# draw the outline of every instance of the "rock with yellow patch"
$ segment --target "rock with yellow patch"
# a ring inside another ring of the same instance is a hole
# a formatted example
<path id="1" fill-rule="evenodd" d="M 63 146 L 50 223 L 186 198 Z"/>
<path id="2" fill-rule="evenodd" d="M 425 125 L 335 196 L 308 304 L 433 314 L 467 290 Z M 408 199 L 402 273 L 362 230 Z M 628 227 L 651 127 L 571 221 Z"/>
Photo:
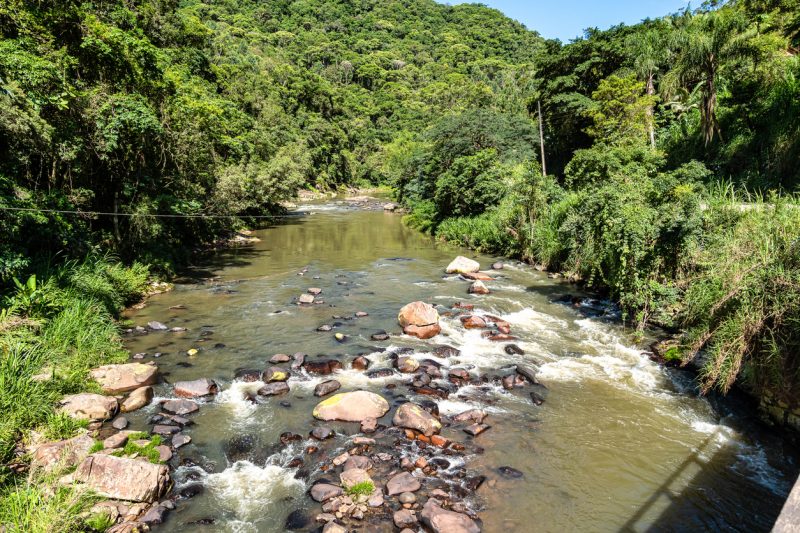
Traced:
<path id="1" fill-rule="evenodd" d="M 105 365 L 94 369 L 90 371 L 91 377 L 99 383 L 104 393 L 114 395 L 134 390 L 138 388 L 155 384 L 158 378 L 158 369 L 154 364 L 130 363 L 129 364 Z"/>
<path id="2" fill-rule="evenodd" d="M 313 417 L 327 421 L 336 420 L 348 422 L 360 422 L 369 418 L 379 419 L 389 411 L 389 404 L 384 398 L 377 394 L 366 391 L 356 391 L 337 394 L 317 404 L 313 411 Z"/>
<path id="3" fill-rule="evenodd" d="M 393 424 L 399 427 L 416 430 L 428 437 L 438 433 L 441 429 L 442 425 L 434 416 L 419 405 L 410 402 L 402 405 L 397 409 L 393 418 Z"/>
<path id="4" fill-rule="evenodd" d="M 290 375 L 289 372 L 279 367 L 274 366 L 267 369 L 262 375 L 262 380 L 267 383 L 274 382 L 283 382 L 287 381 Z"/>

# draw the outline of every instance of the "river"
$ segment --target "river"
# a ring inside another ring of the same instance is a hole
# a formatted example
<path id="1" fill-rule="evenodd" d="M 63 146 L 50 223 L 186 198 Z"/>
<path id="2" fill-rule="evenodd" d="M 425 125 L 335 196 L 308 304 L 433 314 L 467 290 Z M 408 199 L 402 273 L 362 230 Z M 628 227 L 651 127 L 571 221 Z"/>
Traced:
<path id="1" fill-rule="evenodd" d="M 157 332 L 125 339 L 132 354 L 157 362 L 167 382 L 157 387 L 157 400 L 171 397 L 171 382 L 206 377 L 217 381 L 222 392 L 204 404 L 185 432 L 193 442 L 176 452 L 173 492 L 195 497 L 180 500 L 157 532 L 219 531 L 262 532 L 286 531 L 285 518 L 298 509 L 312 520 L 321 508 L 307 496 L 308 485 L 323 474 L 318 467 L 349 448 L 347 437 L 359 431 L 358 424 L 335 423 L 336 438 L 321 444 L 317 455 L 304 456 L 308 440 L 279 445 L 279 434 L 289 431 L 305 436 L 317 423 L 312 417 L 314 385 L 333 376 L 343 384 L 340 392 L 362 389 L 382 394 L 394 406 L 416 396 L 407 388 L 408 374 L 372 379 L 348 366 L 356 354 L 366 354 L 372 369 L 392 366 L 386 354 L 399 347 L 412 347 L 417 358 L 427 358 L 433 344 L 449 344 L 462 352 L 442 363 L 469 369 L 474 377 L 507 375 L 520 362 L 539 364 L 543 406 L 532 404 L 529 386 L 508 391 L 498 384 L 466 385 L 437 404 L 443 418 L 476 407 L 486 410 L 491 429 L 472 439 L 457 426 L 445 427 L 442 435 L 467 444 L 466 455 L 449 455 L 440 475 L 452 486 L 483 475 L 487 480 L 473 493 L 452 493 L 480 518 L 485 532 L 638 531 L 769 531 L 797 473 L 797 456 L 779 437 L 755 422 L 751 413 L 727 402 L 713 405 L 697 394 L 690 373 L 658 366 L 642 354 L 641 345 L 621 325 L 612 305 L 588 297 L 575 306 L 564 295 L 590 296 L 527 266 L 509 260 L 489 285 L 491 295 L 467 295 L 468 282 L 444 273 L 445 266 L 459 253 L 476 258 L 486 270 L 496 259 L 438 243 L 402 225 L 400 215 L 355 207 L 342 200 L 301 207 L 297 217 L 255 233 L 262 241 L 248 247 L 221 251 L 203 257 L 173 291 L 150 298 L 146 307 L 128 313 L 136 325 L 158 320 L 187 332 Z M 396 316 L 402 306 L 417 299 L 450 308 L 457 301 L 472 303 L 478 312 L 497 314 L 509 322 L 525 355 L 507 355 L 502 344 L 485 339 L 478 330 L 464 330 L 456 316 L 442 317 L 443 334 L 425 342 L 401 335 Z M 238 369 L 266 369 L 273 354 L 298 352 L 342 360 L 345 369 L 325 378 L 294 371 L 288 395 L 250 402 L 247 395 L 260 385 L 233 380 Z M 294 301 L 310 287 L 321 287 L 324 304 L 300 307 Z M 149 429 L 148 418 L 159 411 L 156 403 L 128 417 L 135 429 Z M 393 334 L 388 341 L 376 342 L 369 337 L 381 329 Z M 231 439 L 247 440 L 249 449 L 232 452 Z M 377 523 L 364 531 L 396 531 L 393 525 Z M 522 477 L 503 475 L 497 469 L 506 465 L 520 472 Z M 336 331 L 348 336 L 343 344 L 334 339 Z M 315 331 L 323 324 L 335 326 L 331 332 Z M 295 456 L 303 460 L 301 467 L 289 465 Z M 319 525 L 310 523 L 300 530 L 314 531 Z M 381 422 L 391 426 L 391 411 Z M 369 316 L 353 318 L 360 310 Z"/>

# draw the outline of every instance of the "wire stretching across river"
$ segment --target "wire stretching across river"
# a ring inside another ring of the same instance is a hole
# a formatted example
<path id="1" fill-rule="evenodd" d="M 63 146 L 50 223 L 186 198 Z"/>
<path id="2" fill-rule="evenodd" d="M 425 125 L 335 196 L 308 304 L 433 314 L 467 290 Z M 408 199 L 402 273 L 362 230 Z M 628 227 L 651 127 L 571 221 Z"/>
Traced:
<path id="1" fill-rule="evenodd" d="M 294 218 L 311 214 L 306 212 L 298 212 L 297 214 L 285 215 L 214 215 L 198 214 L 194 215 L 184 214 L 152 214 L 111 212 L 65 210 L 29 208 L 6 207 L 0 207 L 0 211 L 30 212 L 37 213 L 68 214 L 95 216 L 145 217 L 166 218 L 192 218 L 207 219 L 211 218 L 224 219 L 240 218 L 261 219 Z"/>

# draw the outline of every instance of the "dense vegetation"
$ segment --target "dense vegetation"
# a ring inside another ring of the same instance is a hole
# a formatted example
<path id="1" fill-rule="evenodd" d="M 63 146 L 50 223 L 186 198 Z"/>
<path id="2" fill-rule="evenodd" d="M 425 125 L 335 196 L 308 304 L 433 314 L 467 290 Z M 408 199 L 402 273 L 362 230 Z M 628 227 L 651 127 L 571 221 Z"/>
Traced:
<path id="1" fill-rule="evenodd" d="M 407 224 L 480 250 L 514 255 L 561 272 L 617 300 L 632 326 L 655 323 L 686 332 L 679 353 L 685 360 L 704 353 L 703 387 L 727 391 L 740 375 L 755 392 L 767 391 L 793 406 L 800 395 L 800 245 L 800 33 L 799 0 L 739 0 L 605 31 L 588 30 L 584 38 L 568 44 L 546 40 L 496 11 L 477 5 L 444 6 L 429 0 L 358 2 L 350 0 L 105 0 L 101 2 L 8 0 L 0 2 L 0 409 L 0 462 L 9 463 L 18 440 L 34 427 L 53 437 L 72 433 L 75 424 L 53 413 L 58 396 L 84 388 L 87 368 L 124 357 L 114 320 L 121 307 L 144 294 L 148 272 L 169 273 L 196 248 L 264 215 L 276 214 L 302 188 L 327 189 L 387 185 L 410 210 Z M 0 522 L 22 511 L 43 530 L 79 528 L 79 523 L 54 522 L 59 507 L 81 506 L 67 493 L 48 498 L 34 486 L 20 487 L 4 466 Z M 538 105 L 542 106 L 547 175 L 541 172 Z"/>

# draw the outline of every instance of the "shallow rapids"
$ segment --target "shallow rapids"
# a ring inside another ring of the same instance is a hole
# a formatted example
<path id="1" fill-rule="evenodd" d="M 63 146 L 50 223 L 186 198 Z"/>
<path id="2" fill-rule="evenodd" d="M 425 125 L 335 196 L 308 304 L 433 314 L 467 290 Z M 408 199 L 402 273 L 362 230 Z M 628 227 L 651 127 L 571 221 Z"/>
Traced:
<path id="1" fill-rule="evenodd" d="M 311 482 L 323 475 L 319 466 L 349 448 L 358 424 L 327 424 L 338 433 L 321 455 L 304 457 L 305 447 L 320 444 L 307 438 L 313 426 L 314 386 L 332 377 L 341 382 L 340 392 L 363 389 L 383 395 L 393 408 L 407 399 L 419 400 L 405 385 L 410 376 L 400 374 L 374 379 L 348 365 L 357 354 L 368 357 L 371 369 L 391 368 L 390 351 L 410 347 L 417 358 L 468 369 L 473 376 L 505 376 L 520 362 L 539 365 L 545 404 L 534 406 L 527 387 L 509 391 L 496 384 L 469 385 L 437 402 L 441 415 L 454 415 L 471 408 L 485 409 L 491 429 L 474 438 L 466 456 L 449 457 L 445 469 L 455 481 L 486 475 L 486 482 L 463 498 L 467 508 L 477 513 L 486 532 L 770 530 L 797 472 L 797 458 L 780 439 L 755 422 L 752 413 L 728 401 L 714 405 L 697 395 L 689 373 L 662 368 L 650 361 L 619 321 L 613 306 L 588 297 L 576 306 L 563 296 L 580 292 L 524 265 L 507 262 L 485 296 L 467 295 L 467 281 L 444 274 L 444 268 L 458 253 L 477 258 L 486 270 L 495 259 L 440 244 L 403 226 L 397 214 L 350 208 L 345 201 L 305 207 L 301 216 L 255 234 L 262 240 L 248 248 L 222 251 L 204 258 L 172 292 L 152 297 L 146 307 L 129 315 L 137 325 L 157 320 L 187 332 L 155 332 L 127 339 L 132 355 L 157 362 L 167 382 L 207 377 L 219 383 L 222 392 L 202 405 L 186 432 L 193 441 L 177 452 L 174 493 L 181 496 L 159 532 L 221 531 L 246 532 L 313 531 L 319 508 L 306 494 Z M 474 304 L 476 314 L 493 314 L 508 321 L 525 355 L 512 355 L 476 330 L 465 330 L 456 316 L 442 318 L 442 334 L 429 342 L 401 336 L 396 314 L 403 305 L 416 299 L 450 308 L 457 301 Z M 288 394 L 253 403 L 250 399 L 263 383 L 236 381 L 233 376 L 241 369 L 264 370 L 273 354 L 298 352 L 342 361 L 345 367 L 331 376 L 313 376 L 293 370 Z M 324 304 L 301 307 L 293 302 L 310 287 L 321 287 Z M 158 412 L 157 402 L 130 417 L 133 429 L 148 430 L 147 419 Z M 447 344 L 462 351 L 448 360 L 429 353 L 433 345 Z M 468 439 L 459 429 L 444 428 L 443 435 L 457 442 Z M 506 465 L 521 472 L 523 477 L 503 476 L 497 469 Z M 381 329 L 391 334 L 389 341 L 375 342 L 369 337 Z M 303 440 L 280 443 L 284 431 L 303 435 Z M 156 396 L 169 397 L 171 386 L 158 385 Z M 395 531 L 394 525 L 374 526 L 376 531 Z M 348 336 L 343 344 L 334 339 L 336 331 Z M 317 332 L 326 323 L 333 331 Z M 391 412 L 381 421 L 390 426 Z"/>

